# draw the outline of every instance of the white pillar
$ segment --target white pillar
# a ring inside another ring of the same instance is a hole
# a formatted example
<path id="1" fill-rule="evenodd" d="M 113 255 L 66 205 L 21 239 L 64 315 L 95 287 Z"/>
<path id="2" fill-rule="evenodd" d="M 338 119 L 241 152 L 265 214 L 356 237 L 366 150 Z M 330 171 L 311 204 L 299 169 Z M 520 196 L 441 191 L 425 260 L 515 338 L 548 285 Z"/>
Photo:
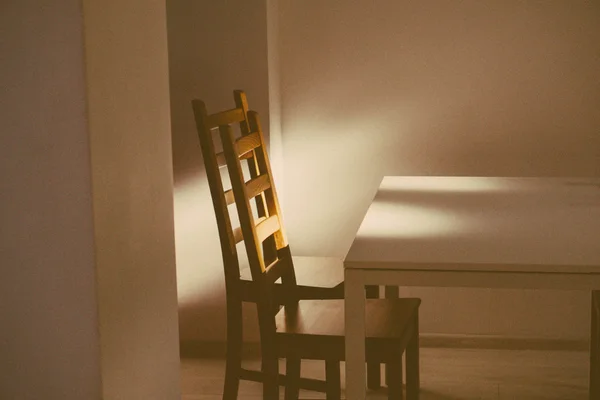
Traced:
<path id="1" fill-rule="evenodd" d="M 0 12 L 0 37 L 2 104 L 0 108 L 0 200 L 0 254 L 2 266 L 0 320 L 0 399 L 134 399 L 180 399 L 172 197 L 172 181 L 165 6 L 163 1 L 93 0 L 56 2 L 48 0 L 7 1 Z"/>

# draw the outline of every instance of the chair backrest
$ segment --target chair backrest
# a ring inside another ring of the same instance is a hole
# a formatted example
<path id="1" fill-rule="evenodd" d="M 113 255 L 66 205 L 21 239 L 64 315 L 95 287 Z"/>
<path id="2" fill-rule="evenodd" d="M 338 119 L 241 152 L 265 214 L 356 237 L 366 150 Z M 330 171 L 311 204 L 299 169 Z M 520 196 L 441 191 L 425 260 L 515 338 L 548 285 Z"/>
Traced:
<path id="1" fill-rule="evenodd" d="M 244 110 L 237 108 L 208 115 L 205 103 L 200 100 L 193 100 L 192 103 L 202 155 L 218 228 L 221 249 L 225 273 L 226 288 L 228 295 L 235 294 L 235 289 L 240 276 L 239 262 L 236 245 L 241 239 L 241 232 L 237 232 L 232 228 L 231 219 L 227 207 L 229 201 L 224 190 L 219 168 L 225 165 L 224 153 L 217 153 L 211 131 L 222 123 L 245 123 L 246 117 Z"/>
<path id="2" fill-rule="evenodd" d="M 259 295 L 264 302 L 271 304 L 273 291 L 271 286 L 281 278 L 287 298 L 283 300 L 284 304 L 293 304 L 297 302 L 296 291 L 296 279 L 290 250 L 283 227 L 282 216 L 258 114 L 249 110 L 248 117 L 250 132 L 238 138 L 234 137 L 231 125 L 219 125 L 219 130 L 232 187 L 234 197 L 253 280 L 259 284 L 260 291 Z M 243 174 L 241 161 L 247 152 L 253 152 L 255 170 L 250 180 L 246 181 Z M 264 202 L 267 214 L 255 220 L 250 205 L 250 200 L 260 195 Z M 271 239 L 274 246 L 271 254 L 261 250 Z"/>
<path id="3" fill-rule="evenodd" d="M 199 100 L 192 101 L 205 166 L 218 227 L 225 270 L 226 285 L 229 293 L 239 279 L 240 272 L 236 244 L 243 240 L 246 248 L 252 279 L 258 286 L 258 302 L 263 304 L 268 308 L 274 306 L 272 297 L 273 291 L 268 287 L 280 278 L 289 290 L 283 291 L 290 296 L 284 303 L 292 303 L 296 300 L 294 289 L 296 285 L 292 259 L 283 228 L 280 207 L 272 176 L 271 169 L 258 116 L 255 112 L 249 111 L 246 97 L 243 91 L 234 91 L 234 98 L 237 108 L 213 114 L 208 114 L 205 104 Z M 233 229 L 227 206 L 235 202 L 240 222 L 240 228 Z M 211 131 L 219 127 L 224 152 L 217 153 Z M 232 187 L 229 191 L 224 189 L 219 167 L 227 167 Z M 247 161 L 251 180 L 245 181 L 241 163 L 242 159 Z M 235 139 L 230 125 L 239 123 L 241 136 Z M 257 218 L 254 218 L 250 203 L 251 198 L 255 198 Z"/>

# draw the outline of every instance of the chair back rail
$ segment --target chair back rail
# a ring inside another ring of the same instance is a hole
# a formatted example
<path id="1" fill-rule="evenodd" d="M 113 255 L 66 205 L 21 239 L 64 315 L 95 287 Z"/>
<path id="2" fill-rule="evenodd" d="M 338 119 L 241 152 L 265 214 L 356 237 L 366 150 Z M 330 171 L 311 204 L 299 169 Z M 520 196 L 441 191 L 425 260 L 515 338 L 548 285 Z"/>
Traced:
<path id="1" fill-rule="evenodd" d="M 236 244 L 244 241 L 253 281 L 258 282 L 256 302 L 261 300 L 261 293 L 268 297 L 275 291 L 263 286 L 272 284 L 280 279 L 295 287 L 296 283 L 293 263 L 283 228 L 280 206 L 272 178 L 272 173 L 258 114 L 248 110 L 248 103 L 244 91 L 235 90 L 234 97 L 236 108 L 212 114 L 208 114 L 205 102 L 193 99 L 192 103 L 208 181 L 217 222 L 225 271 L 226 285 L 237 287 L 240 279 L 240 266 Z M 240 221 L 240 227 L 233 228 L 228 206 L 235 203 Z M 225 190 L 219 169 L 227 167 L 232 188 Z M 219 128 L 223 152 L 217 152 L 212 130 Z M 250 179 L 246 182 L 241 163 L 246 160 Z M 232 126 L 238 124 L 242 136 L 234 138 Z M 251 199 L 255 200 L 257 218 L 254 218 L 250 204 Z M 295 290 L 289 288 L 290 299 L 295 299 Z M 274 305 L 273 299 L 262 300 Z"/>
<path id="2" fill-rule="evenodd" d="M 239 140 L 235 139 L 230 125 L 221 125 L 219 129 L 229 173 L 242 234 L 245 244 L 253 281 L 258 282 L 264 296 L 268 297 L 274 292 L 269 286 L 281 278 L 282 284 L 288 287 L 290 295 L 289 302 L 295 301 L 294 295 L 296 282 L 289 246 L 284 232 L 280 207 L 272 177 L 272 173 L 259 119 L 257 112 L 248 111 L 248 117 L 250 134 L 241 139 L 257 133 L 258 141 L 252 148 L 255 164 L 254 177 L 248 181 L 244 180 L 240 157 L 245 154 L 245 148 L 238 146 Z M 250 200 L 259 196 L 264 199 L 266 210 L 265 218 L 256 224 L 250 206 Z M 263 241 L 274 239 L 275 258 L 270 257 L 262 251 Z M 266 303 L 272 303 L 272 299 L 265 298 Z"/>
<path id="3" fill-rule="evenodd" d="M 239 261 L 236 246 L 239 236 L 232 227 L 230 216 L 227 207 L 228 199 L 223 188 L 215 146 L 211 132 L 216 121 L 220 123 L 228 122 L 233 123 L 238 122 L 245 114 L 230 111 L 209 115 L 205 103 L 200 100 L 193 100 L 192 105 L 203 158 L 218 229 L 225 272 L 226 285 L 230 286 L 234 282 L 239 281 Z M 219 114 L 218 118 L 214 117 Z"/>

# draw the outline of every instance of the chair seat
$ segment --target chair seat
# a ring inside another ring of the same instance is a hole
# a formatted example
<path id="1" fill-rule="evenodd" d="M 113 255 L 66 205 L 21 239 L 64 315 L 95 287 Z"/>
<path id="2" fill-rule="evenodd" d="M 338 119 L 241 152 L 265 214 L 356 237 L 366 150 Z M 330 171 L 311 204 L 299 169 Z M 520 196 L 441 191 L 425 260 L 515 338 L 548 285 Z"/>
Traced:
<path id="1" fill-rule="evenodd" d="M 323 359 L 333 358 L 343 360 L 345 356 L 344 300 L 300 300 L 296 309 L 285 307 L 276 315 L 276 327 L 281 350 L 285 353 L 280 355 L 287 356 L 291 350 L 300 352 L 302 358 Z M 402 355 L 402 350 L 416 327 L 414 323 L 421 300 L 417 298 L 403 298 L 399 299 L 366 299 L 366 338 L 367 360 L 385 361 Z M 389 351 L 390 345 L 400 353 Z"/>

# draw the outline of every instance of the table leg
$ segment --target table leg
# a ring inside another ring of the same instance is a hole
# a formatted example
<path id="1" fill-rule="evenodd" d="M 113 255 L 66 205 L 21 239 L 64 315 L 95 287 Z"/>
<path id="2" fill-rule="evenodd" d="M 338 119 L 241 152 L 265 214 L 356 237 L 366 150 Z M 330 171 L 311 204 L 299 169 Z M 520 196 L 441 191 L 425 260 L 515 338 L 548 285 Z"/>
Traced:
<path id="1" fill-rule="evenodd" d="M 346 362 L 345 366 L 346 370 L 346 400 L 364 400 L 366 395 L 365 384 L 365 377 L 366 373 L 365 362 L 365 288 L 362 274 L 360 270 L 345 269 L 345 332 L 346 336 L 345 341 Z"/>
<path id="2" fill-rule="evenodd" d="M 589 392 L 589 400 L 595 400 L 600 399 L 600 314 L 600 291 L 592 291 L 591 318 L 590 354 L 590 369 Z"/>
<path id="3" fill-rule="evenodd" d="M 397 286 L 385 286 L 385 298 L 399 298 L 399 287 Z M 395 377 L 391 376 L 389 371 L 388 371 L 390 368 L 387 363 L 385 366 L 385 383 L 389 388 L 389 384 L 394 378 Z M 402 375 L 400 378 L 402 379 Z"/>
<path id="4" fill-rule="evenodd" d="M 380 363 L 370 362 L 367 365 L 367 389 L 376 390 L 381 388 L 381 367 Z M 368 285 L 366 288 L 366 299 L 376 299 L 380 297 L 379 290 L 379 286 Z"/>

